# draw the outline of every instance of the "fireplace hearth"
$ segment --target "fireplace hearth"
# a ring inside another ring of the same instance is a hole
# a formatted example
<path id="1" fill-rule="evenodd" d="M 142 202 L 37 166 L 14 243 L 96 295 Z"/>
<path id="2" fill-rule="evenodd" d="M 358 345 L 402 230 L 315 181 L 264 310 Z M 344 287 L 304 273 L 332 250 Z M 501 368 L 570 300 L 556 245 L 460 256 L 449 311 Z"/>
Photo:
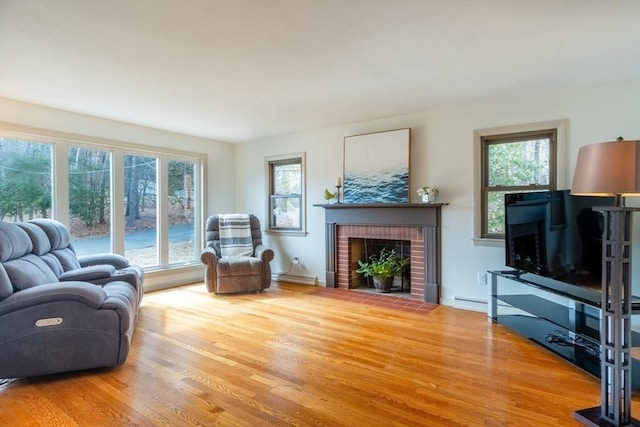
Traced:
<path id="1" fill-rule="evenodd" d="M 419 204 L 348 204 L 314 205 L 325 208 L 326 274 L 326 286 L 347 289 L 356 289 L 359 278 L 353 272 L 358 261 L 350 247 L 350 240 L 367 239 L 406 241 L 409 245 L 410 268 L 408 285 L 412 298 L 431 303 L 439 303 L 440 295 L 440 227 L 441 207 L 447 205 L 440 203 L 423 203 Z"/>

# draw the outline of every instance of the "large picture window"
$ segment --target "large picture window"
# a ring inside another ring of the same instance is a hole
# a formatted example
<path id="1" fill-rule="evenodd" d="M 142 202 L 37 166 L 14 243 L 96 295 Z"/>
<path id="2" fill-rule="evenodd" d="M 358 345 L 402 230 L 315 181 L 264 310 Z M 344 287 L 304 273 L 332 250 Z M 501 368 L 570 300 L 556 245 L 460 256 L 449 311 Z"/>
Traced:
<path id="1" fill-rule="evenodd" d="M 21 138 L 16 132 L 3 131 L 0 141 L 0 219 L 7 221 L 26 221 L 33 218 L 54 218 L 68 226 L 75 249 L 79 256 L 108 252 L 120 253 L 147 270 L 158 270 L 198 264 L 203 227 L 199 220 L 203 203 L 200 189 L 204 156 L 145 147 L 132 148 L 130 144 L 112 145 L 87 141 L 69 141 L 53 136 Z"/>
<path id="2" fill-rule="evenodd" d="M 304 201 L 303 197 L 304 181 L 304 155 L 298 154 L 289 156 L 267 159 L 269 190 L 269 230 L 276 231 L 302 232 L 304 228 Z"/>

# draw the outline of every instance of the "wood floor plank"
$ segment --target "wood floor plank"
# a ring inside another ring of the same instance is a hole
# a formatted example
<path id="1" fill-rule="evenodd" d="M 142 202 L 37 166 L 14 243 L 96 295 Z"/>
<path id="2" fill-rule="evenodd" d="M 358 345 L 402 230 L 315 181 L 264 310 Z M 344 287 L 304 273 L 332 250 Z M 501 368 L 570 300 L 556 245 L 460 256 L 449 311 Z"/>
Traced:
<path id="1" fill-rule="evenodd" d="M 314 287 L 277 282 L 264 293 L 220 296 L 208 294 L 202 283 L 146 294 L 144 299 L 128 360 L 120 367 L 0 383 L 0 425 L 33 426 L 368 426 L 579 426 L 571 417 L 574 410 L 599 405 L 599 381 L 529 341 L 498 325 L 488 323 L 485 314 L 440 306 L 429 312 L 407 312 L 371 303 L 364 304 L 314 293 Z M 640 397 L 634 394 L 631 408 L 634 416 L 640 412 Z"/>

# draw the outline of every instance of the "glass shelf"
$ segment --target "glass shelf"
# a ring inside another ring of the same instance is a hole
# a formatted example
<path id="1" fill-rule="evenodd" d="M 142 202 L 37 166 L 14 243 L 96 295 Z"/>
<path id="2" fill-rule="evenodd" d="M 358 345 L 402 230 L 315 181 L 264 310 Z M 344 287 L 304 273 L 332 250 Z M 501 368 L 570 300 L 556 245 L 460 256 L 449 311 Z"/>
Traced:
<path id="1" fill-rule="evenodd" d="M 521 273 L 511 269 L 506 271 L 489 271 L 488 273 L 492 275 L 513 281 L 554 294 L 559 296 L 568 298 L 588 305 L 594 307 L 601 308 L 601 291 L 600 287 L 593 287 L 592 283 L 588 286 L 580 286 L 541 276 L 530 273 Z M 632 314 L 640 314 L 640 297 L 636 296 L 632 296 Z"/>
<path id="2" fill-rule="evenodd" d="M 543 278 L 529 274 L 517 274 L 511 271 L 490 271 L 489 317 L 496 323 L 501 324 L 547 349 L 556 355 L 570 362 L 596 377 L 600 377 L 600 331 L 601 303 L 599 290 L 569 284 Z M 633 356 L 640 353 L 632 350 L 632 387 L 640 390 L 640 361 Z M 640 351 L 640 333 L 632 330 L 631 345 Z M 640 299 L 633 297 L 639 301 L 633 304 L 632 314 L 640 314 Z"/>

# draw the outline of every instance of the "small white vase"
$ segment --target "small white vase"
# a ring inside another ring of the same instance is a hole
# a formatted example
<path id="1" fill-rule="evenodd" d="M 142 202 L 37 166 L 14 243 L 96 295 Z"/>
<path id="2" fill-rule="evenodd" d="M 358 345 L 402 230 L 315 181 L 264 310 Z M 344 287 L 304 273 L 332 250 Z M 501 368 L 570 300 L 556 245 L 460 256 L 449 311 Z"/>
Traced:
<path id="1" fill-rule="evenodd" d="M 421 197 L 423 203 L 434 203 L 435 201 L 435 194 L 431 193 L 425 193 L 427 194 L 423 194 Z"/>

